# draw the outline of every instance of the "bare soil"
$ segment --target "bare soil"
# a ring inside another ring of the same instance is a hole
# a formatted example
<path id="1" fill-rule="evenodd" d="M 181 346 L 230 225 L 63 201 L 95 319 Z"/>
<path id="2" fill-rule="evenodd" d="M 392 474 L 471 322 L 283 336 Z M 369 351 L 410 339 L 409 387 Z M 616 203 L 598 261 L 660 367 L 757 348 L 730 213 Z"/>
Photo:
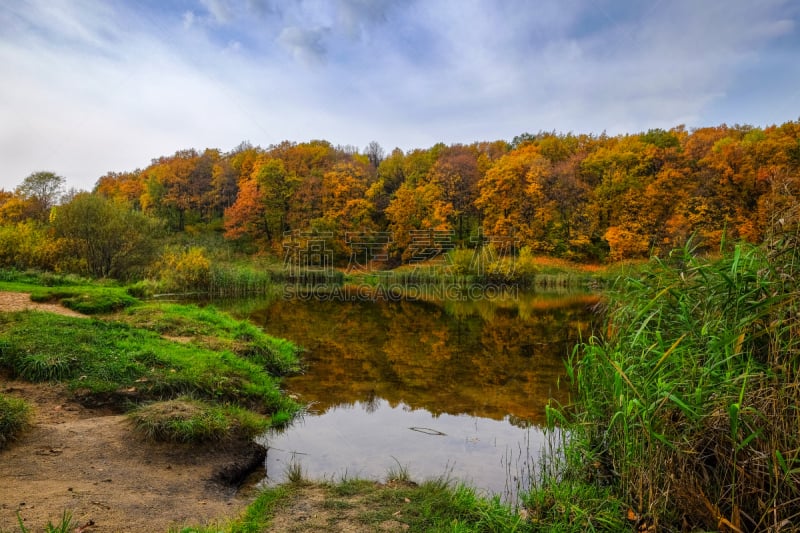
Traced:
<path id="1" fill-rule="evenodd" d="M 394 519 L 382 521 L 372 521 L 362 518 L 376 507 L 376 503 L 370 500 L 369 494 L 359 494 L 348 496 L 332 496 L 329 488 L 323 485 L 309 483 L 296 488 L 288 504 L 278 509 L 270 525 L 272 531 L 287 533 L 318 533 L 322 532 L 341 533 L 405 532 L 410 529 L 408 525 Z M 394 515 L 400 518 L 403 512 L 403 507 L 399 505 Z M 376 483 L 376 490 L 381 486 Z"/>
<path id="2" fill-rule="evenodd" d="M 10 312 L 26 310 L 34 310 L 45 311 L 75 317 L 84 317 L 86 316 L 55 303 L 44 303 L 34 302 L 30 300 L 30 295 L 26 293 L 14 292 L 0 292 L 0 312 Z"/>
<path id="3" fill-rule="evenodd" d="M 249 489 L 238 490 L 220 479 L 253 459 L 254 450 L 245 443 L 232 443 L 213 447 L 153 443 L 136 436 L 127 417 L 107 408 L 88 408 L 80 404 L 71 392 L 61 385 L 21 382 L 0 374 L 0 391 L 7 395 L 23 398 L 35 407 L 33 426 L 0 452 L 0 531 L 18 531 L 17 512 L 30 531 L 42 531 L 48 522 L 58 524 L 64 510 L 71 512 L 74 522 L 86 532 L 162 532 L 183 526 L 207 524 L 236 516 L 255 497 Z M 33 309 L 81 316 L 58 305 L 33 303 L 24 293 L 0 293 L 0 312 Z"/>

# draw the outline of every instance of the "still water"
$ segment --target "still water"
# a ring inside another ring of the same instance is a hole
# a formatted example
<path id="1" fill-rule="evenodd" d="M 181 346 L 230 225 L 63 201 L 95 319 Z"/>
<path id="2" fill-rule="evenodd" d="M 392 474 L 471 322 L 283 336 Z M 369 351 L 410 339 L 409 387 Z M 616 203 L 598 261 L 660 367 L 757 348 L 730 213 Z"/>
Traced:
<path id="1" fill-rule="evenodd" d="M 390 469 L 404 468 L 415 481 L 442 476 L 468 483 L 487 494 L 513 494 L 520 469 L 529 472 L 545 441 L 542 429 L 548 399 L 567 403 L 570 391 L 564 379 L 564 361 L 577 340 L 589 331 L 595 297 L 588 295 L 550 296 L 519 294 L 513 297 L 474 301 L 314 301 L 284 298 L 248 310 L 249 319 L 273 335 L 288 338 L 304 347 L 305 373 L 284 380 L 284 389 L 308 407 L 307 413 L 282 432 L 265 435 L 268 450 L 266 470 L 267 482 L 282 482 L 289 464 L 298 463 L 307 478 L 337 480 L 348 476 L 384 480 Z"/>

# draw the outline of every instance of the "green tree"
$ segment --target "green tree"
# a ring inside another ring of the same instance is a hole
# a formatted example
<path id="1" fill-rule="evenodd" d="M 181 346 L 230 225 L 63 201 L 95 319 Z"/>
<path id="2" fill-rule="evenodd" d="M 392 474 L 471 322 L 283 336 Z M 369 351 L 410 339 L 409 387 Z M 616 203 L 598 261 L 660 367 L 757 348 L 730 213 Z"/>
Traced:
<path id="1" fill-rule="evenodd" d="M 112 201 L 97 195 L 83 193 L 77 195 L 68 203 L 57 208 L 51 218 L 56 238 L 60 240 L 61 249 L 69 252 L 64 255 L 72 261 L 66 264 L 66 268 L 99 277 L 130 278 L 142 272 L 155 256 L 156 250 L 155 236 L 159 228 L 158 223 L 140 212 L 133 211 L 125 204 Z"/>
<path id="2" fill-rule="evenodd" d="M 42 171 L 35 172 L 26 177 L 16 190 L 19 195 L 31 203 L 31 217 L 46 220 L 49 215 L 50 210 L 57 202 L 63 190 L 65 182 L 65 178 L 52 172 Z"/>

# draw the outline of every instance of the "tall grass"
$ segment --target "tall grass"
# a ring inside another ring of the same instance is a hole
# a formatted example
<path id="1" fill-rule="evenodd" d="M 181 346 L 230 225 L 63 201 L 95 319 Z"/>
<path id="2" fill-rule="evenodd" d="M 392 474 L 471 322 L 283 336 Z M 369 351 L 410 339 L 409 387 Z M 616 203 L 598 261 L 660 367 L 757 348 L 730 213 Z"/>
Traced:
<path id="1" fill-rule="evenodd" d="M 265 294 L 274 289 L 274 273 L 268 270 L 263 270 L 251 267 L 231 265 L 213 265 L 210 270 L 209 283 L 207 288 L 209 295 L 217 297 L 239 297 L 257 294 Z"/>
<path id="2" fill-rule="evenodd" d="M 43 530 L 46 533 L 68 533 L 71 531 L 75 530 L 75 525 L 72 518 L 72 515 L 68 510 L 63 511 L 61 519 L 54 524 L 52 521 L 49 521 Z M 20 533 L 29 533 L 31 530 L 25 525 L 21 516 L 17 513 L 18 524 L 20 529 Z"/>
<path id="3" fill-rule="evenodd" d="M 620 278 L 609 293 L 606 329 L 576 349 L 569 372 L 579 391 L 575 410 L 563 409 L 557 416 L 571 414 L 572 434 L 566 453 L 581 456 L 568 470 L 611 490 L 638 515 L 665 529 L 698 528 L 732 531 L 764 531 L 796 526 L 800 517 L 800 302 L 800 254 L 796 230 L 780 234 L 762 247 L 740 245 L 713 262 L 696 257 L 689 245 L 663 261 L 655 259 L 638 277 Z"/>

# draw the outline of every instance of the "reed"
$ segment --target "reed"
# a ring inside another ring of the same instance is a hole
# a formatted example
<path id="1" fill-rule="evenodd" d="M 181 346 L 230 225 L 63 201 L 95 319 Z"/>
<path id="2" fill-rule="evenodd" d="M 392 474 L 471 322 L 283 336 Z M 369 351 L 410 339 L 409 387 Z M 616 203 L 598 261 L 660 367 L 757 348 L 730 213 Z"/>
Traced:
<path id="1" fill-rule="evenodd" d="M 216 297 L 240 297 L 257 294 L 266 294 L 274 288 L 273 274 L 269 271 L 245 266 L 225 265 L 213 265 L 210 270 L 209 283 L 207 290 L 210 295 Z"/>
<path id="2" fill-rule="evenodd" d="M 684 527 L 734 531 L 778 530 L 800 519 L 800 435 L 797 430 L 800 419 L 800 269 L 797 224 L 775 235 L 767 244 L 759 247 L 740 245 L 713 261 L 697 257 L 690 244 L 663 260 L 654 259 L 637 277 L 620 277 L 608 294 L 605 330 L 581 345 L 572 358 L 568 373 L 577 386 L 578 401 L 574 408 L 558 411 L 572 424 L 568 453 L 582 457 L 567 470 L 612 488 L 617 498 L 627 503 L 634 517 L 643 517 L 668 530 Z"/>

